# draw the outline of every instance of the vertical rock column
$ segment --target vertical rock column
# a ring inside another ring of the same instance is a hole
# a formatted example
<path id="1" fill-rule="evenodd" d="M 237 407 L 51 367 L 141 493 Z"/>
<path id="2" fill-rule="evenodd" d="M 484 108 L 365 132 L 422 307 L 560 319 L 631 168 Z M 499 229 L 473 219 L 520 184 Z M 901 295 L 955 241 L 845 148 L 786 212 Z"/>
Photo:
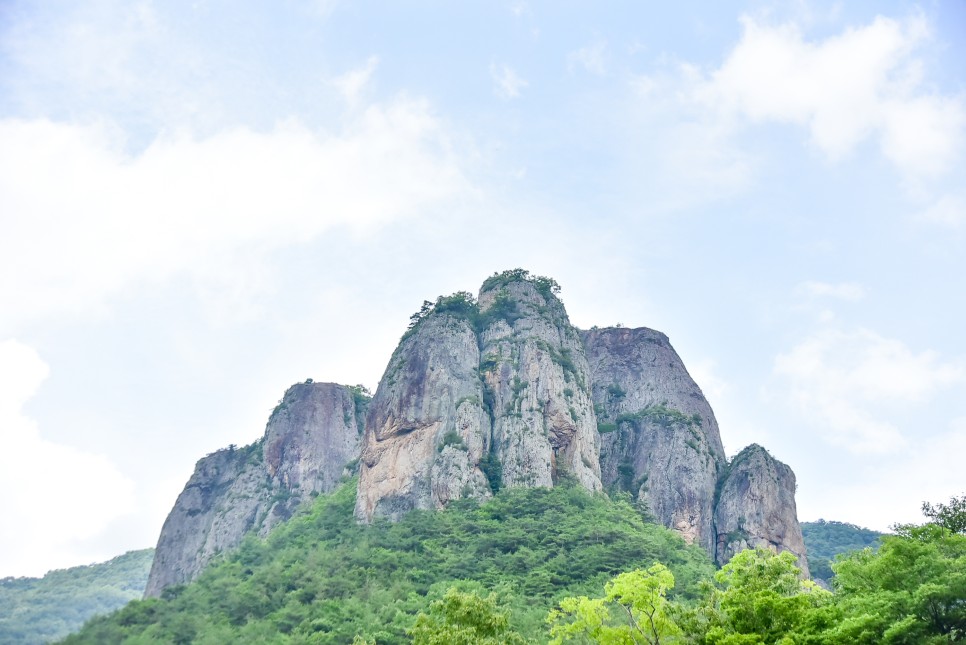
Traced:
<path id="1" fill-rule="evenodd" d="M 805 576 L 809 575 L 804 541 L 798 519 L 795 499 L 796 479 L 790 467 L 774 458 L 761 446 L 753 444 L 740 452 L 733 460 L 722 480 L 715 512 L 715 523 L 717 532 L 716 559 L 721 566 L 742 549 L 764 546 L 779 552 L 790 551 L 796 555 L 799 567 Z"/>
<path id="2" fill-rule="evenodd" d="M 487 497 L 490 493 L 489 482 L 477 465 L 488 447 L 490 432 L 489 416 L 483 411 L 483 388 L 478 374 L 479 356 L 476 334 L 469 320 L 447 314 L 430 313 L 407 334 L 392 357 L 370 405 L 361 457 L 360 474 L 355 514 L 360 521 L 369 522 L 375 517 L 386 517 L 395 520 L 412 509 L 439 509 L 449 501 L 463 497 Z"/>
<path id="3" fill-rule="evenodd" d="M 486 402 L 492 416 L 494 453 L 502 464 L 502 479 L 505 486 L 550 487 L 562 476 L 572 476 L 588 490 L 600 490 L 599 447 L 590 389 L 590 374 L 579 335 L 570 324 L 563 306 L 548 287 L 527 279 L 509 280 L 494 277 L 485 283 L 479 297 L 480 318 L 486 323 L 481 335 L 482 351 L 480 371 L 485 383 Z"/>

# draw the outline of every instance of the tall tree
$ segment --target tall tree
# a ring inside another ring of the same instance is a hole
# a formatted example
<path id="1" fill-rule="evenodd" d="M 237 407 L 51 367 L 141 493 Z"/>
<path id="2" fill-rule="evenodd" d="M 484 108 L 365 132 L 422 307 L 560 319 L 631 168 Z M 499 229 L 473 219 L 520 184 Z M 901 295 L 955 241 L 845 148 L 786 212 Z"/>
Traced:
<path id="1" fill-rule="evenodd" d="M 461 592 L 454 588 L 449 588 L 441 600 L 434 601 L 427 612 L 423 612 L 418 615 L 414 626 L 410 631 L 414 645 L 524 645 L 525 640 L 510 627 L 507 611 L 499 609 L 495 594 L 484 598 L 472 592 Z"/>
<path id="2" fill-rule="evenodd" d="M 605 585 L 605 594 L 603 598 L 591 599 L 584 596 L 566 598 L 560 602 L 560 609 L 551 611 L 547 619 L 551 624 L 551 645 L 559 645 L 573 638 L 585 638 L 600 645 L 629 645 L 637 643 L 659 644 L 676 635 L 680 634 L 680 630 L 669 615 L 669 606 L 666 594 L 674 585 L 674 577 L 664 565 L 657 563 L 645 571 L 640 569 L 620 574 Z"/>
<path id="3" fill-rule="evenodd" d="M 922 511 L 925 516 L 930 518 L 934 523 L 953 533 L 962 534 L 966 534 L 966 495 L 958 498 L 954 496 L 950 500 L 949 505 L 940 503 L 934 505 L 928 502 L 923 502 L 922 507 Z"/>

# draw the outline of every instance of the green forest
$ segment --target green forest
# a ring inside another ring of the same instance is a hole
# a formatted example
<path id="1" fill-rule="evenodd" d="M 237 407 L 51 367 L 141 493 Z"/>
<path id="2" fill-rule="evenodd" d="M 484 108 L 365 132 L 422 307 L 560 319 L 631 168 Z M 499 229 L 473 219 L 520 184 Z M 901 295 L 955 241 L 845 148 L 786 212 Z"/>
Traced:
<path id="1" fill-rule="evenodd" d="M 440 512 L 415 511 L 394 524 L 382 521 L 362 527 L 353 520 L 355 481 L 350 481 L 330 495 L 321 496 L 264 540 L 249 536 L 235 552 L 212 565 L 191 585 L 168 589 L 161 598 L 133 602 L 112 615 L 95 618 L 63 643 L 414 643 L 418 644 L 502 643 L 945 643 L 966 638 L 966 536 L 946 522 L 896 527 L 896 534 L 882 537 L 879 548 L 860 550 L 834 561 L 834 593 L 801 579 L 791 554 L 757 550 L 744 551 L 718 571 L 703 552 L 652 521 L 626 497 L 610 499 L 575 486 L 503 490 L 488 502 L 461 501 Z"/>
<path id="2" fill-rule="evenodd" d="M 42 578 L 0 578 L 0 643 L 24 645 L 44 643 L 64 636 L 77 629 L 93 615 L 109 613 L 142 596 L 154 555 L 154 549 L 145 549 L 126 553 L 104 563 L 51 571 Z"/>
<path id="3" fill-rule="evenodd" d="M 876 548 L 883 534 L 878 532 L 848 523 L 821 519 L 815 522 L 802 522 L 801 527 L 807 550 L 807 557 L 811 578 L 829 581 L 834 574 L 831 566 L 836 556 L 868 548 Z"/>

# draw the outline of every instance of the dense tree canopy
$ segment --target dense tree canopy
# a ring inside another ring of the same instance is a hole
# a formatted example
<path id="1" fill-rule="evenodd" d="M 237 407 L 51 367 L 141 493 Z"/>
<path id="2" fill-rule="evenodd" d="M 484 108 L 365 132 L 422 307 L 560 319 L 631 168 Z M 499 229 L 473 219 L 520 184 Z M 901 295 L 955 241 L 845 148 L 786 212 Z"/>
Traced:
<path id="1" fill-rule="evenodd" d="M 192 585 L 168 590 L 161 599 L 133 602 L 112 616 L 96 618 L 66 643 L 391 643 L 442 644 L 551 643 L 744 645 L 749 644 L 812 645 L 947 643 L 966 641 L 966 535 L 950 530 L 950 522 L 896 527 L 896 534 L 882 537 L 879 549 L 866 548 L 838 558 L 831 593 L 802 578 L 793 555 L 761 548 L 740 552 L 717 573 L 702 553 L 663 527 L 648 523 L 625 498 L 610 500 L 575 487 L 503 490 L 487 503 L 460 502 L 441 512 L 413 512 L 399 522 L 359 526 L 353 521 L 354 486 L 351 482 L 325 497 L 262 540 L 250 536 L 236 553 L 215 564 Z"/>
<path id="2" fill-rule="evenodd" d="M 807 548 L 807 556 L 810 573 L 813 578 L 828 581 L 833 577 L 832 564 L 837 556 L 870 547 L 877 548 L 882 533 L 848 523 L 820 520 L 813 522 L 803 522 L 801 526 L 804 540 Z"/>
<path id="3" fill-rule="evenodd" d="M 623 498 L 612 500 L 570 484 L 550 489 L 507 489 L 483 504 L 463 500 L 440 512 L 414 511 L 395 524 L 382 521 L 363 527 L 354 520 L 355 481 L 326 496 L 320 496 L 306 511 L 275 529 L 265 541 L 249 536 L 235 553 L 212 566 L 192 585 L 167 590 L 161 599 L 136 602 L 110 617 L 94 620 L 67 643 L 226 643 L 350 643 L 355 636 L 381 643 L 408 643 L 419 614 L 427 616 L 420 625 L 454 625 L 453 612 L 432 602 L 446 598 L 447 589 L 455 586 L 462 592 L 472 591 L 486 600 L 492 591 L 499 595 L 501 610 L 510 609 L 510 628 L 529 638 L 544 638 L 546 613 L 561 597 L 593 591 L 626 568 L 647 567 L 658 561 L 665 563 L 678 580 L 675 598 L 698 598 L 700 581 L 713 575 L 714 567 L 700 548 L 686 546 L 681 538 L 662 526 L 645 522 L 639 510 Z"/>

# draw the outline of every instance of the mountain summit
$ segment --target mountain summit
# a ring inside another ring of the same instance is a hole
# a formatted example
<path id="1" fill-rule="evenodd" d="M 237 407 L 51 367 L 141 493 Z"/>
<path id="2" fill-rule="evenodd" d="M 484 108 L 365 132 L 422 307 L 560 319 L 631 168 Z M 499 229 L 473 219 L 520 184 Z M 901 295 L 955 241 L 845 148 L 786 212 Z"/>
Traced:
<path id="1" fill-rule="evenodd" d="M 806 574 L 805 549 L 795 507 L 795 478 L 790 468 L 755 444 L 727 462 L 713 411 L 665 335 L 650 329 L 605 328 L 580 331 L 570 324 L 555 281 L 518 269 L 493 275 L 484 282 L 477 298 L 465 291 L 424 303 L 397 347 L 371 401 L 361 388 L 311 382 L 290 387 L 270 418 L 264 438 L 247 448 L 222 450 L 200 460 L 162 529 L 145 596 L 158 596 L 165 587 L 191 581 L 217 553 L 237 546 L 248 531 L 266 533 L 308 496 L 332 490 L 342 475 L 359 469 L 355 514 L 360 523 L 383 517 L 395 521 L 412 509 L 439 509 L 460 498 L 487 498 L 502 487 L 552 487 L 565 478 L 591 491 L 628 492 L 660 522 L 702 547 L 721 565 L 743 548 L 760 545 L 794 553 Z"/>

